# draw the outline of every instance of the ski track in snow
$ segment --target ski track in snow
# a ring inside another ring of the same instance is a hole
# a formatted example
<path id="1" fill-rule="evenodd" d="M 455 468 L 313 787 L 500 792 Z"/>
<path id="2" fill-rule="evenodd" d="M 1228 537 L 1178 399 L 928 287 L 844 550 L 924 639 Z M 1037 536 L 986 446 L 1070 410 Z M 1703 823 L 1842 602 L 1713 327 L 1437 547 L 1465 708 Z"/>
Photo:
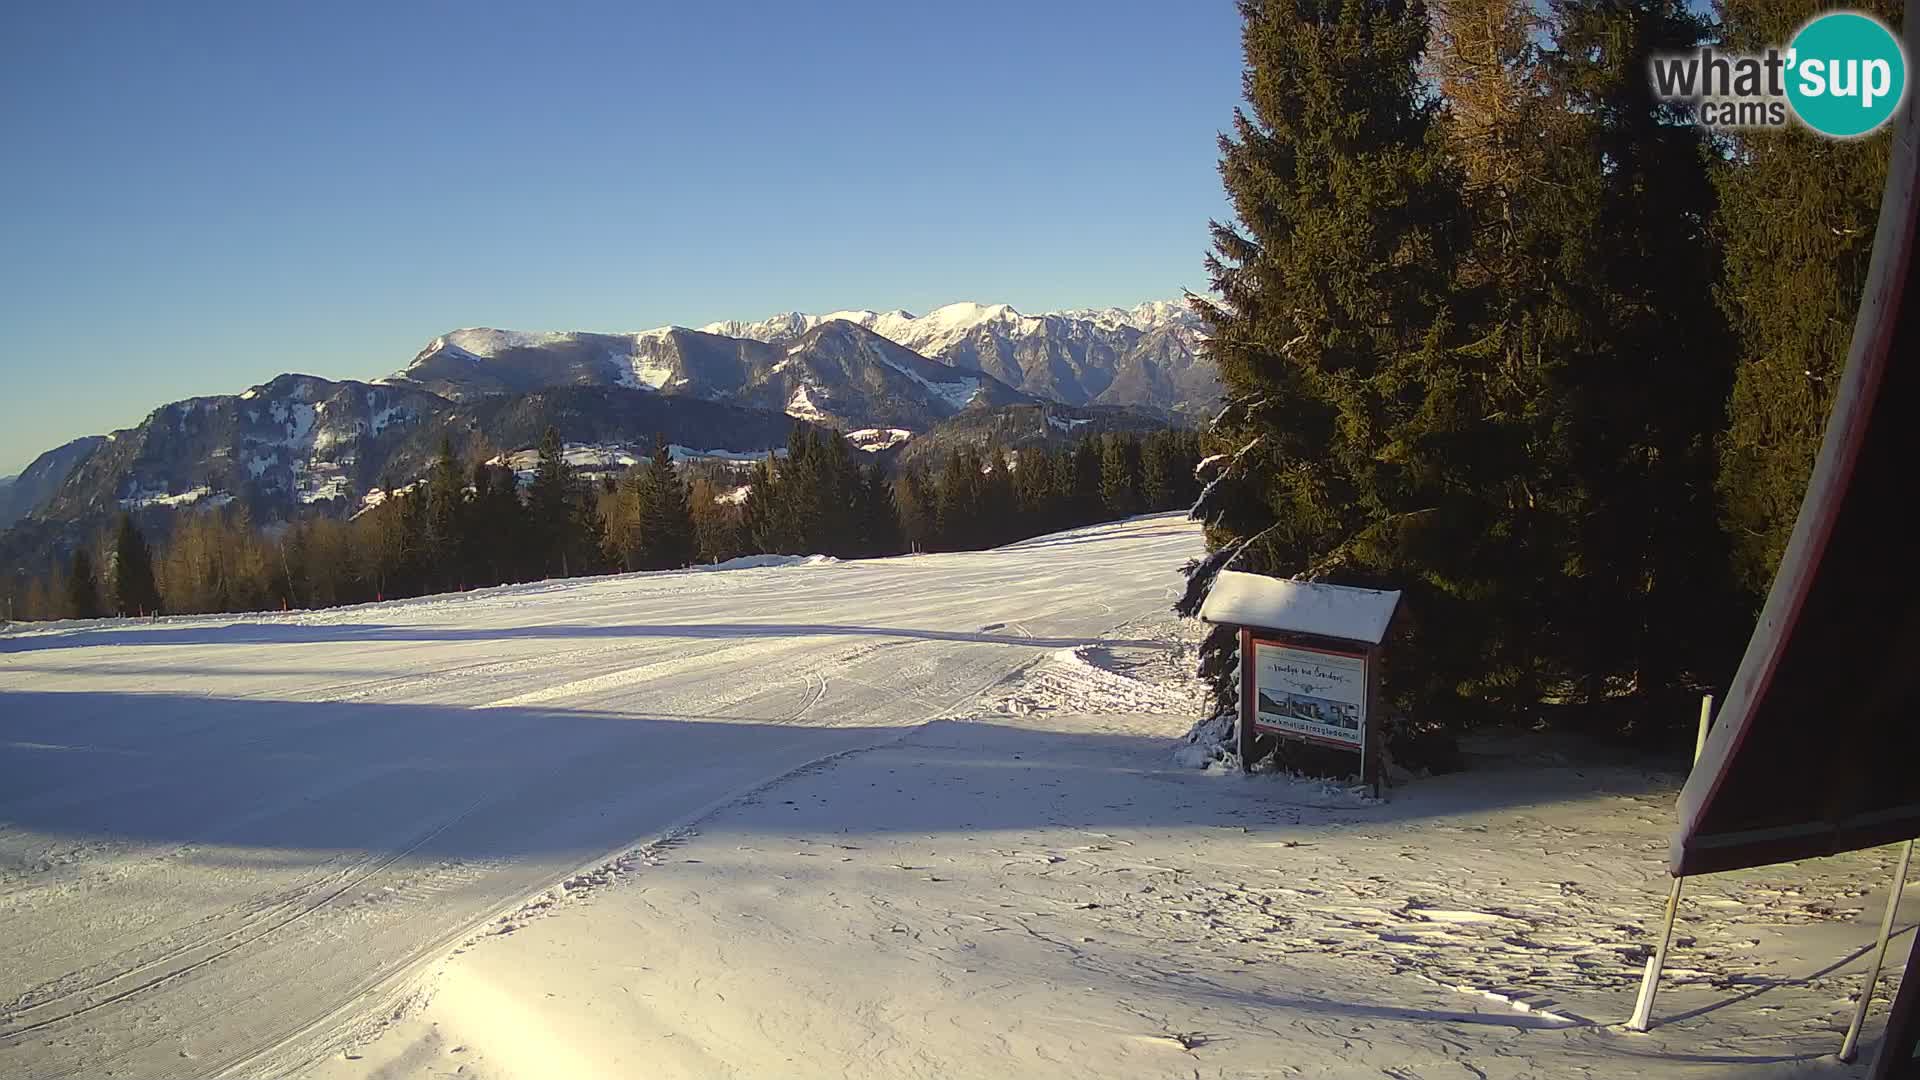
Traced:
<path id="1" fill-rule="evenodd" d="M 15 627 L 0 636 L 0 1066 L 6 1076 L 284 1074 L 389 1015 L 424 967 L 507 913 L 590 884 L 636 845 L 804 764 L 872 746 L 957 709 L 1038 657 L 1093 644 L 1118 623 L 1167 606 L 1198 529 L 1164 514 L 1040 539 L 998 551 L 707 573 L 644 574 L 544 583 L 326 611 Z"/>

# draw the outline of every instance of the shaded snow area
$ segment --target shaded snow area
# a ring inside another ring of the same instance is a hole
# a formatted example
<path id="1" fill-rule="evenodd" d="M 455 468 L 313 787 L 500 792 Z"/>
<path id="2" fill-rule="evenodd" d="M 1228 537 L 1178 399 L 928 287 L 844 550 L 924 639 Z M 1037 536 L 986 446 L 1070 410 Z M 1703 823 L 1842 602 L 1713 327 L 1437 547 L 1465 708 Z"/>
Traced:
<path id="1" fill-rule="evenodd" d="M 1174 763 L 1203 694 L 1189 674 L 1199 628 L 1164 614 L 1200 541 L 1194 525 L 1164 514 L 973 553 L 609 577 L 288 616 L 58 624 L 0 635 L 0 1074 L 381 1077 L 1205 1077 L 1528 1078 L 1865 1076 L 1833 1061 L 1891 870 L 1891 852 L 1873 852 L 1691 881 L 1652 1033 L 1621 1030 L 1665 894 L 1664 853 L 1680 777 L 1614 751 L 1532 737 L 1468 742 L 1469 772 L 1411 782 L 1379 799 L 1325 784 Z M 1918 906 L 1898 921 L 1895 954 L 1909 945 Z M 1867 1027 L 1870 1058 L 1885 1001 Z"/>

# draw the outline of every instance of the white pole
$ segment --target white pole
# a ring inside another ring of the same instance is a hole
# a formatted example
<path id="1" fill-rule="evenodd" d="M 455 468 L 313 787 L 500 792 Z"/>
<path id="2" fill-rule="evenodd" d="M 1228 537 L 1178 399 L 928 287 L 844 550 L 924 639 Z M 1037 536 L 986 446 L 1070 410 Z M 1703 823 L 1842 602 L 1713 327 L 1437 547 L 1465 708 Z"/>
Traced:
<path id="1" fill-rule="evenodd" d="M 1628 1029 L 1637 1032 L 1644 1032 L 1649 1029 L 1652 1006 L 1676 919 L 1679 899 L 1684 878 L 1674 877 L 1664 911 L 1662 929 L 1655 951 L 1649 956 L 1633 1013 L 1627 1024 Z"/>
<path id="2" fill-rule="evenodd" d="M 1857 1053 L 1859 1038 L 1888 945 L 1892 926 L 1903 892 L 1916 842 L 1910 839 L 1904 845 L 1880 927 L 1876 950 L 1853 1017 L 1839 1053 L 1839 1060 L 1846 1063 L 1853 1062 Z"/>
<path id="3" fill-rule="evenodd" d="M 1677 910 L 1684 878 L 1676 876 L 1672 882 L 1664 911 L 1661 934 L 1655 949 L 1648 959 L 1633 1012 L 1627 1024 L 1628 1029 L 1637 1032 L 1649 1030 L 1652 1007 L 1677 916 Z M 1694 759 L 1696 764 L 1704 748 L 1710 724 L 1713 700 L 1712 695 L 1703 695 L 1699 718 Z"/>
<path id="4" fill-rule="evenodd" d="M 1696 764 L 1703 752 L 1710 728 L 1713 696 L 1709 694 L 1703 696 L 1701 704 L 1696 742 L 1693 759 Z"/>

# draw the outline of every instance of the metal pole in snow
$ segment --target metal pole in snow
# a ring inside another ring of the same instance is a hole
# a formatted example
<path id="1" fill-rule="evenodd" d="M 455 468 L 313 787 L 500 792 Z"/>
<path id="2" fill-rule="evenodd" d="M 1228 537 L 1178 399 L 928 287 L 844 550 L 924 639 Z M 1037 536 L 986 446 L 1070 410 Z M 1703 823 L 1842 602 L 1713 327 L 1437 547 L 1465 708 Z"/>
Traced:
<path id="1" fill-rule="evenodd" d="M 1633 1013 L 1626 1026 L 1630 1030 L 1643 1033 L 1650 1028 L 1651 1011 L 1677 916 L 1677 909 L 1684 878 L 1676 876 L 1672 882 L 1664 911 L 1661 935 L 1654 952 L 1648 959 Z M 1712 695 L 1703 695 L 1701 706 L 1694 758 L 1696 764 L 1703 751 L 1709 728 L 1713 701 Z"/>
<path id="2" fill-rule="evenodd" d="M 1892 888 L 1880 927 L 1876 950 L 1853 1017 L 1838 1056 L 1840 1061 L 1850 1063 L 1856 1058 L 1858 1041 L 1888 946 L 1891 929 L 1903 892 L 1915 846 L 1914 839 L 1905 843 L 1893 880 Z"/>

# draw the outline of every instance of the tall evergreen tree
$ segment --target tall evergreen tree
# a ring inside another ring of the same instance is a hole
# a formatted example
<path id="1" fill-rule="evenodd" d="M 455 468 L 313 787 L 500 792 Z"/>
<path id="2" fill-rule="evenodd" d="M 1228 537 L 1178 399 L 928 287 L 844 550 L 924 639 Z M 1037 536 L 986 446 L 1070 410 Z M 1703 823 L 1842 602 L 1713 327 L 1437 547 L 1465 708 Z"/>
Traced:
<path id="1" fill-rule="evenodd" d="M 1067 463 L 1070 467 L 1062 485 L 1067 509 L 1064 525 L 1073 526 L 1082 525 L 1102 520 L 1103 504 L 1101 489 L 1101 454 L 1097 439 L 1088 436 L 1076 444 Z"/>
<path id="2" fill-rule="evenodd" d="M 112 600 L 116 614 L 144 616 L 158 614 L 161 609 L 161 601 L 155 581 L 152 555 L 144 536 L 129 514 L 122 513 L 116 532 L 112 569 Z"/>
<path id="3" fill-rule="evenodd" d="M 1236 223 L 1214 223 L 1209 270 L 1218 301 L 1193 301 L 1210 328 L 1207 350 L 1218 366 L 1230 400 L 1214 428 L 1226 459 L 1197 505 L 1217 554 L 1196 567 L 1181 609 L 1196 612 L 1218 568 L 1234 558 L 1246 569 L 1363 584 L 1427 585 L 1437 599 L 1460 587 L 1455 543 L 1482 525 L 1471 489 L 1456 475 L 1454 461 L 1479 420 L 1462 367 L 1451 293 L 1463 222 L 1455 177 L 1434 130 L 1436 102 L 1420 76 L 1428 22 L 1419 0 L 1243 0 L 1246 111 L 1235 111 L 1233 134 L 1221 137 L 1221 172 L 1236 212 Z M 1461 675 L 1459 657 L 1407 655 L 1394 691 L 1400 697 L 1446 694 Z M 1203 648 L 1203 666 L 1224 705 L 1231 702 L 1232 639 L 1216 632 Z"/>
<path id="4" fill-rule="evenodd" d="M 647 473 L 642 487 L 641 532 L 644 569 L 678 569 L 693 562 L 695 551 L 694 525 L 686 485 L 677 472 L 669 447 L 663 436 L 656 438 L 656 451 L 646 467 Z"/>
<path id="5" fill-rule="evenodd" d="M 790 531 L 786 519 L 786 500 L 782 492 L 783 476 L 772 453 L 756 462 L 748 483 L 748 492 L 743 507 L 743 530 L 752 548 L 761 553 L 771 554 L 790 553 Z"/>
<path id="6" fill-rule="evenodd" d="M 565 576 L 593 571 L 597 566 L 601 540 L 598 517 L 592 512 L 571 467 L 565 462 L 564 447 L 556 428 L 548 427 L 539 448 L 535 474 L 526 496 L 536 561 L 539 574 Z"/>
<path id="7" fill-rule="evenodd" d="M 1175 489 L 1178 467 L 1175 460 L 1175 441 L 1170 437 L 1173 433 L 1155 433 L 1144 440 L 1141 449 L 1141 497 L 1144 509 L 1155 511 L 1175 508 Z"/>
<path id="8" fill-rule="evenodd" d="M 900 517 L 895 502 L 892 484 L 883 465 L 877 461 L 867 466 L 861 476 L 858 500 L 858 555 L 885 556 L 899 553 L 904 546 Z"/>
<path id="9" fill-rule="evenodd" d="M 946 551 L 971 550 L 984 546 L 987 525 L 981 518 L 984 486 L 981 461 L 970 446 L 958 446 L 949 451 L 935 480 L 937 492 L 935 529 L 937 549 Z"/>
<path id="10" fill-rule="evenodd" d="M 1706 39 L 1707 24 L 1681 0 L 1553 0 L 1554 45 L 1548 74 L 1573 120 L 1573 137 L 1555 145 L 1568 163 L 1558 169 L 1585 198 L 1553 215 L 1564 229 L 1568 333 L 1556 404 L 1567 426 L 1567 471 L 1574 485 L 1559 514 L 1567 524 L 1569 573 L 1554 597 L 1562 611 L 1580 613 L 1557 634 L 1582 696 L 1592 699 L 1627 690 L 1652 692 L 1730 673 L 1743 633 L 1734 631 L 1726 543 L 1716 508 L 1714 436 L 1724 423 L 1733 345 L 1720 312 L 1709 301 L 1719 276 L 1719 252 L 1709 229 L 1717 207 L 1709 172 L 1712 148 L 1684 105 L 1656 100 L 1647 73 L 1654 54 L 1690 52 Z"/>
<path id="11" fill-rule="evenodd" d="M 475 465 L 473 475 L 474 494 L 469 510 L 469 537 L 473 540 L 472 571 L 488 583 L 495 584 L 522 580 L 527 562 L 528 530 L 525 509 L 520 498 L 517 478 L 511 468 L 481 462 Z"/>
<path id="12" fill-rule="evenodd" d="M 938 512 L 936 487 L 925 465 L 916 461 L 904 466 L 894 486 L 895 502 L 899 512 L 903 538 L 909 549 L 915 551 L 933 551 L 937 545 Z"/>
<path id="13" fill-rule="evenodd" d="M 1102 439 L 1101 460 L 1101 496 L 1108 518 L 1128 517 L 1141 511 L 1142 505 L 1142 449 L 1139 440 L 1130 433 L 1110 433 Z"/>
<path id="14" fill-rule="evenodd" d="M 466 509 L 462 471 L 454 455 L 450 440 L 443 437 L 427 481 L 422 560 L 432 586 L 443 590 L 465 584 L 467 576 L 467 555 L 464 532 Z"/>
<path id="15" fill-rule="evenodd" d="M 1731 134 L 1731 152 L 1714 163 L 1720 206 L 1718 239 L 1725 253 L 1725 279 L 1719 299 L 1740 342 L 1728 429 L 1723 438 L 1718 480 L 1739 583 L 1756 602 L 1763 595 L 1785 550 L 1819 447 L 1844 362 L 1865 281 L 1892 143 L 1884 137 L 1832 141 L 1790 128 L 1741 130 Z M 1788 41 L 1813 10 L 1804 0 L 1722 0 L 1719 7 L 1727 47 L 1748 53 Z M 1901 26 L 1904 4 L 1898 0 L 1862 0 L 1847 6 L 1877 14 L 1891 26 Z"/>
<path id="16" fill-rule="evenodd" d="M 1018 462 L 1014 477 L 1019 514 L 1023 533 L 1028 536 L 1041 534 L 1050 530 L 1059 513 L 1053 456 L 1044 449 L 1036 447 L 1018 451 Z"/>
<path id="17" fill-rule="evenodd" d="M 100 617 L 99 585 L 90 551 L 83 545 L 75 550 L 67 585 L 71 617 L 79 619 L 90 619 Z"/>

